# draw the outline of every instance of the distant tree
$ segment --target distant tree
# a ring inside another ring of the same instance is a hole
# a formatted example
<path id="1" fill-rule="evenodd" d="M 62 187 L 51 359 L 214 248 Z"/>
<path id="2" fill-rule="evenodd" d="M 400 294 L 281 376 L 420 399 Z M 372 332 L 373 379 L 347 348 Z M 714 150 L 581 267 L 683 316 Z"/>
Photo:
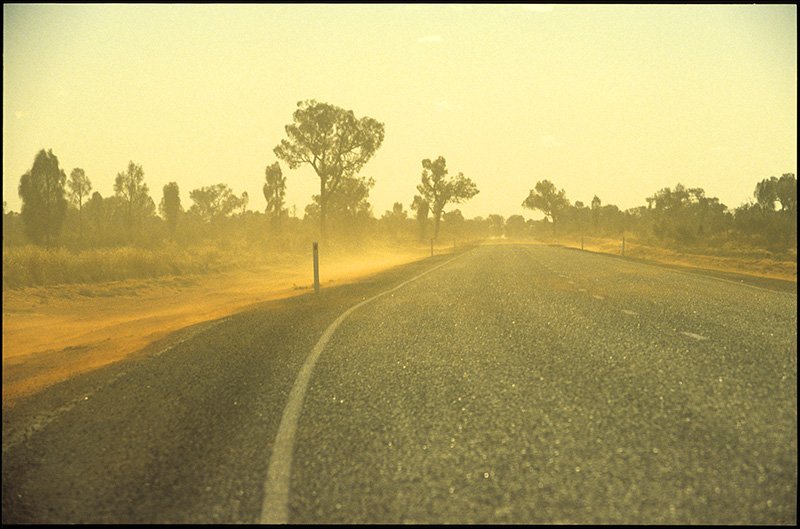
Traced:
<path id="1" fill-rule="evenodd" d="M 421 162 L 423 167 L 422 182 L 416 187 L 422 197 L 432 209 L 434 224 L 434 239 L 438 238 L 440 221 L 445 207 L 448 203 L 461 203 L 473 197 L 479 192 L 473 181 L 460 173 L 454 178 L 448 178 L 445 158 L 440 156 L 435 160 L 425 159 Z"/>
<path id="2" fill-rule="evenodd" d="M 307 204 L 304 210 L 304 214 L 303 221 L 306 223 L 319 223 L 320 210 L 319 205 L 317 202 L 312 201 L 311 203 Z"/>
<path id="3" fill-rule="evenodd" d="M 607 204 L 599 208 L 601 223 L 605 231 L 613 235 L 621 234 L 625 227 L 624 214 L 615 204 Z"/>
<path id="4" fill-rule="evenodd" d="M 595 231 L 598 230 L 600 217 L 601 199 L 595 194 L 591 202 L 591 211 L 592 221 Z"/>
<path id="5" fill-rule="evenodd" d="M 704 239 L 715 233 L 723 232 L 730 223 L 730 215 L 726 212 L 727 208 L 717 198 L 706 196 L 703 188 L 688 188 L 678 182 L 674 189 L 667 187 L 662 189 L 647 199 L 648 207 L 645 211 L 652 221 L 653 234 L 660 239 L 669 239 L 681 243 L 689 243 L 699 239 Z"/>
<path id="6" fill-rule="evenodd" d="M 361 177 L 347 177 L 341 179 L 337 192 L 328 196 L 328 219 L 341 229 L 347 228 L 351 235 L 358 231 L 364 223 L 372 214 L 371 206 L 368 200 L 370 190 L 375 184 L 374 179 Z M 313 195 L 312 200 L 318 207 L 318 213 L 322 211 L 321 195 Z"/>
<path id="7" fill-rule="evenodd" d="M 418 224 L 420 240 L 426 240 L 426 230 L 429 211 L 430 209 L 429 204 L 425 199 L 416 194 L 410 207 L 415 213 L 415 217 Z"/>
<path id="8" fill-rule="evenodd" d="M 775 194 L 781 205 L 781 211 L 787 212 L 792 215 L 796 215 L 797 191 L 797 183 L 796 176 L 792 173 L 785 173 L 775 183 Z"/>
<path id="9" fill-rule="evenodd" d="M 171 238 L 174 239 L 179 215 L 183 210 L 179 194 L 179 185 L 175 182 L 170 182 L 163 187 L 163 195 L 158 209 L 166 221 Z"/>
<path id="10" fill-rule="evenodd" d="M 707 196 L 702 188 L 692 188 L 688 190 L 690 198 L 689 203 L 690 214 L 688 218 L 693 225 L 689 228 L 694 230 L 697 236 L 702 237 L 709 237 L 727 230 L 730 224 L 731 218 L 726 205 L 721 203 L 717 197 L 713 197 Z"/>
<path id="11" fill-rule="evenodd" d="M 553 234 L 556 234 L 556 224 L 563 210 L 569 206 L 569 202 L 567 198 L 564 190 L 557 191 L 555 185 L 547 179 L 536 183 L 534 190 L 530 190 L 529 196 L 523 201 L 522 206 L 531 209 L 542 211 L 552 221 L 553 227 Z"/>
<path id="12" fill-rule="evenodd" d="M 49 248 L 53 239 L 58 237 L 66 213 L 67 203 L 65 196 L 65 187 L 66 175 L 59 165 L 57 157 L 53 154 L 51 148 L 48 152 L 43 149 L 36 155 L 32 168 L 21 177 L 18 192 L 22 201 L 21 214 L 27 235 L 34 244 L 43 244 Z"/>
<path id="13" fill-rule="evenodd" d="M 25 234 L 25 229 L 19 213 L 9 210 L 6 201 L 4 201 L 4 209 L 2 227 L 4 247 L 16 246 L 25 244 L 28 239 Z"/>
<path id="14" fill-rule="evenodd" d="M 386 211 L 381 220 L 385 223 L 390 233 L 393 238 L 398 238 L 400 232 L 407 219 L 407 213 L 404 209 L 403 204 L 399 202 L 395 202 L 391 211 Z"/>
<path id="15" fill-rule="evenodd" d="M 573 207 L 569 208 L 573 223 L 575 223 L 582 234 L 584 233 L 586 225 L 591 215 L 590 209 L 584 205 L 583 201 L 576 201 Z"/>
<path id="16" fill-rule="evenodd" d="M 775 203 L 778 199 L 777 192 L 777 185 L 778 179 L 773 176 L 757 183 L 754 194 L 758 204 L 764 209 L 771 211 L 775 209 Z"/>
<path id="17" fill-rule="evenodd" d="M 79 237 L 82 242 L 83 239 L 83 218 L 82 213 L 83 199 L 88 196 L 91 191 L 92 186 L 90 181 L 82 168 L 74 168 L 71 173 L 67 184 L 69 188 L 69 197 L 78 208 L 79 214 Z"/>
<path id="18" fill-rule="evenodd" d="M 498 214 L 490 214 L 487 218 L 487 220 L 492 237 L 502 237 L 504 230 L 504 217 Z"/>
<path id="19" fill-rule="evenodd" d="M 450 237 L 458 238 L 462 237 L 464 228 L 465 220 L 462 213 L 458 208 L 451 211 L 443 213 L 442 218 L 443 225 L 445 226 L 445 230 Z"/>
<path id="20" fill-rule="evenodd" d="M 383 218 L 392 217 L 403 221 L 407 219 L 407 213 L 404 209 L 403 203 L 398 202 L 394 202 L 392 212 L 387 210 Z"/>
<path id="21" fill-rule="evenodd" d="M 246 210 L 246 209 L 249 202 L 249 195 L 247 191 L 243 191 L 241 196 L 240 199 L 240 205 L 242 209 L 241 213 L 243 216 Z"/>
<path id="22" fill-rule="evenodd" d="M 240 206 L 240 200 L 226 184 L 220 183 L 215 185 L 202 187 L 191 191 L 189 195 L 194 204 L 190 207 L 189 212 L 195 214 L 200 217 L 203 221 L 208 222 L 229 216 L 232 212 Z"/>
<path id="23" fill-rule="evenodd" d="M 746 234 L 770 248 L 775 249 L 784 248 L 796 243 L 797 231 L 797 212 L 796 208 L 797 190 L 796 176 L 791 173 L 787 173 L 778 178 L 773 176 L 757 183 L 754 193 L 757 203 L 740 206 L 735 212 L 735 227 L 740 234 Z M 780 203 L 780 211 L 775 209 L 776 203 Z"/>
<path id="24" fill-rule="evenodd" d="M 104 232 L 106 216 L 103 198 L 99 192 L 95 191 L 85 205 L 85 213 L 87 220 L 87 224 L 93 234 L 94 243 L 97 243 L 104 238 Z"/>
<path id="25" fill-rule="evenodd" d="M 142 166 L 130 161 L 127 170 L 117 174 L 114 186 L 115 195 L 121 199 L 124 204 L 125 212 L 125 222 L 128 234 L 128 240 L 132 241 L 134 237 L 134 231 L 139 228 L 143 219 L 155 213 L 155 205 L 149 194 L 148 186 L 144 182 L 144 174 Z"/>
<path id="26" fill-rule="evenodd" d="M 786 235 L 790 244 L 793 240 L 796 246 L 797 234 L 797 183 L 796 176 L 792 173 L 782 174 L 782 176 L 776 184 L 776 194 L 781 204 L 781 211 L 788 220 L 788 229 Z"/>
<path id="27" fill-rule="evenodd" d="M 275 162 L 265 168 L 265 183 L 263 187 L 263 193 L 267 203 L 265 213 L 270 217 L 273 228 L 280 230 L 280 220 L 284 213 L 284 200 L 286 185 L 286 179 L 283 175 L 278 162 Z"/>
<path id="28" fill-rule="evenodd" d="M 511 238 L 515 238 L 520 237 L 524 235 L 526 230 L 526 223 L 524 217 L 520 215 L 512 215 L 507 218 L 505 222 L 505 232 L 507 237 Z"/>
<path id="29" fill-rule="evenodd" d="M 384 138 L 384 125 L 370 117 L 356 118 L 353 112 L 328 104 L 310 100 L 298 102 L 298 108 L 293 115 L 294 122 L 284 128 L 289 139 L 285 139 L 273 150 L 277 157 L 286 162 L 292 170 L 306 163 L 313 168 L 320 180 L 320 192 L 318 196 L 320 228 L 321 236 L 324 240 L 327 236 L 326 220 L 330 203 L 347 183 L 348 179 L 353 179 L 381 145 Z M 348 187 L 354 187 L 352 181 Z"/>

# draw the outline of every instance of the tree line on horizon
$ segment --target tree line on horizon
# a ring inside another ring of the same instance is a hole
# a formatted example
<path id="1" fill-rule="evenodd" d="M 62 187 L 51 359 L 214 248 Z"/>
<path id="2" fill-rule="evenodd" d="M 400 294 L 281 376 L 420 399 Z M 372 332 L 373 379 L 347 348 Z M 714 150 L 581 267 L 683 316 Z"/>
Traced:
<path id="1" fill-rule="evenodd" d="M 785 173 L 780 178 L 773 176 L 756 183 L 753 195 L 754 199 L 732 210 L 715 197 L 707 196 L 703 188 L 688 188 L 679 182 L 674 188 L 666 187 L 645 198 L 646 204 L 623 211 L 613 204 L 603 205 L 601 199 L 595 194 L 589 206 L 580 201 L 570 203 L 564 190 L 558 190 L 550 180 L 539 181 L 523 203 L 524 207 L 541 211 L 555 235 L 559 229 L 568 233 L 602 234 L 612 236 L 628 232 L 647 241 L 673 247 L 688 246 L 719 246 L 730 243 L 777 250 L 797 247 L 797 182 L 794 173 Z"/>
<path id="2" fill-rule="evenodd" d="M 264 213 L 247 210 L 250 199 L 247 192 L 237 195 L 225 182 L 190 190 L 191 207 L 185 208 L 177 181 L 165 184 L 157 207 L 144 180 L 144 169 L 132 161 L 115 177 L 113 196 L 101 197 L 82 168 L 73 168 L 68 178 L 51 150 L 38 152 L 30 170 L 21 176 L 18 191 L 23 204 L 19 213 L 4 211 L 3 246 L 18 246 L 30 243 L 47 248 L 60 247 L 71 248 L 163 245 L 166 241 L 189 244 L 204 240 L 242 237 L 251 242 L 277 241 L 284 245 L 313 238 L 357 240 L 380 234 L 395 240 L 462 239 L 544 236 L 575 234 L 617 236 L 626 232 L 663 245 L 717 245 L 729 242 L 777 250 L 797 247 L 796 175 L 789 173 L 756 182 L 753 200 L 732 210 L 700 188 L 666 187 L 647 197 L 645 205 L 623 211 L 595 195 L 589 205 L 577 200 L 573 203 L 549 180 L 538 181 L 521 204 L 546 216 L 540 221 L 527 220 L 520 215 L 467 218 L 451 206 L 467 201 L 480 192 L 474 182 L 462 173 L 449 176 L 445 158 L 423 159 L 419 185 L 410 204 L 411 215 L 400 201 L 376 220 L 368 199 L 375 180 L 359 173 L 384 141 L 385 125 L 369 117 L 356 118 L 354 112 L 310 99 L 298 103 L 291 124 L 285 126 L 286 136 L 272 152 L 292 170 L 307 164 L 319 178 L 319 194 L 313 194 L 302 219 L 285 206 L 286 179 L 277 160 L 266 166 L 263 180 Z"/>

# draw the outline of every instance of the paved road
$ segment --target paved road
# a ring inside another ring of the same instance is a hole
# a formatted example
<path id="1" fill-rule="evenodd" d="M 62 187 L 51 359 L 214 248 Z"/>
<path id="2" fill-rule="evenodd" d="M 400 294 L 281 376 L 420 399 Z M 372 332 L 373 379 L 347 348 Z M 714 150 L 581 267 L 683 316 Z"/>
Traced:
<path id="1" fill-rule="evenodd" d="M 3 522 L 261 522 L 283 509 L 288 522 L 549 523 L 648 523 L 795 524 L 796 520 L 797 464 L 797 295 L 562 248 L 508 245 L 480 247 L 456 256 L 441 256 L 392 271 L 364 283 L 273 304 L 187 332 L 131 361 L 70 381 L 23 402 L 3 414 Z M 270 471 L 277 436 L 286 429 L 285 409 L 298 395 L 298 374 L 317 348 L 319 354 L 304 388 L 290 447 L 290 472 L 282 478 Z M 287 493 L 283 507 L 269 492 L 280 489 L 284 480 Z M 340 318 L 350 308 L 367 299 L 366 303 Z"/>

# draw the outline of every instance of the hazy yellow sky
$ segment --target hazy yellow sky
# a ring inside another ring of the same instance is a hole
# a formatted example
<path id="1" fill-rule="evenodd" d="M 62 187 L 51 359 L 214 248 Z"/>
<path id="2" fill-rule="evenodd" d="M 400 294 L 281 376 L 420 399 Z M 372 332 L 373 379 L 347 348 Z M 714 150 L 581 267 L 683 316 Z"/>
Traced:
<path id="1" fill-rule="evenodd" d="M 703 189 L 733 209 L 750 198 L 757 180 L 797 170 L 797 26 L 795 5 L 554 5 L 274 5 L 4 5 L 3 58 L 3 200 L 19 212 L 18 178 L 30 168 L 38 149 L 53 149 L 66 173 L 80 166 L 103 197 L 113 194 L 113 179 L 132 160 L 141 165 L 156 204 L 166 183 L 177 181 L 185 208 L 192 188 L 223 182 L 250 195 L 250 209 L 263 210 L 264 167 L 276 161 L 273 151 L 300 100 L 318 99 L 382 121 L 386 128 L 385 142 L 361 173 L 377 181 L 369 199 L 378 218 L 398 200 L 408 208 L 420 179 L 421 159 L 445 156 L 450 173 L 462 172 L 475 181 L 481 193 L 460 208 L 466 217 L 493 214 L 541 217 L 520 205 L 538 179 L 550 179 L 573 200 L 591 201 L 593 194 L 624 209 L 645 204 L 645 197 L 678 182 Z M 287 206 L 295 205 L 300 216 L 319 184 L 310 168 L 291 170 L 281 162 L 287 181 Z"/>

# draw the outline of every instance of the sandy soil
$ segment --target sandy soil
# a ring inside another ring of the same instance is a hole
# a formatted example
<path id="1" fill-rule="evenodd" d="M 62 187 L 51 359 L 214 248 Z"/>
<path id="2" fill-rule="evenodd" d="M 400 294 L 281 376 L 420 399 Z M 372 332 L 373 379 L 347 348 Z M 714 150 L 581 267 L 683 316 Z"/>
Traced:
<path id="1" fill-rule="evenodd" d="M 285 256 L 275 262 L 256 268 L 205 276 L 178 277 L 144 281 L 120 281 L 95 285 L 76 285 L 3 291 L 2 361 L 3 365 L 3 407 L 11 406 L 18 399 L 73 376 L 120 360 L 172 332 L 197 323 L 227 316 L 256 303 L 307 293 L 312 286 L 313 277 L 310 259 Z M 407 250 L 390 253 L 369 252 L 355 257 L 321 258 L 320 282 L 323 286 L 344 284 L 394 266 L 420 259 L 430 255 L 421 250 Z"/>

